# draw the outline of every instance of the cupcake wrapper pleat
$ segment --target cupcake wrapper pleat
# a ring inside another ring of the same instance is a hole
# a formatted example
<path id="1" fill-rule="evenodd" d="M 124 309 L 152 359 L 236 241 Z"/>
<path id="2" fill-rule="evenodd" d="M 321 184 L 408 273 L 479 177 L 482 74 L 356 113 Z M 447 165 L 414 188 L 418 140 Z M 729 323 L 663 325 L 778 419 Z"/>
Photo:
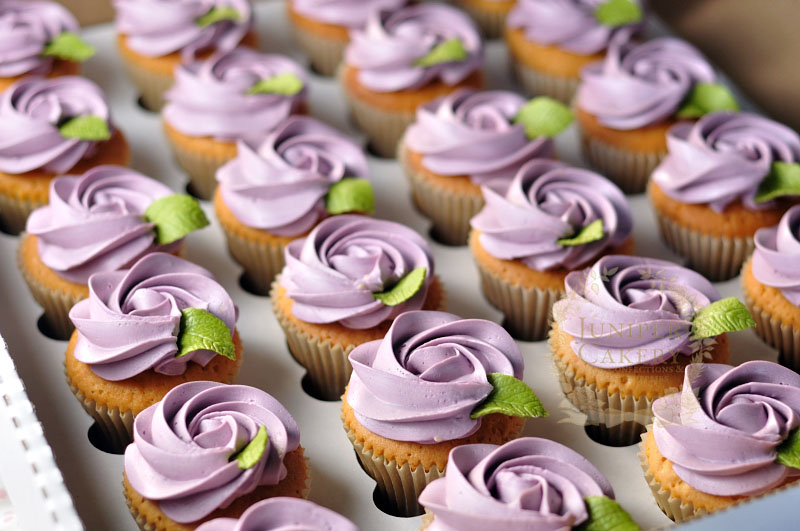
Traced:
<path id="1" fill-rule="evenodd" d="M 758 306 L 745 290 L 743 290 L 745 302 L 756 324 L 756 332 L 761 339 L 770 346 L 778 350 L 780 355 L 779 362 L 796 372 L 800 372 L 800 329 L 795 329 L 792 325 L 784 323 L 778 318 Z"/>
<path id="2" fill-rule="evenodd" d="M 123 60 L 123 65 L 129 78 L 139 90 L 142 103 L 150 110 L 154 112 L 160 112 L 165 104 L 163 94 L 172 86 L 174 79 L 172 74 L 166 75 L 143 68 L 132 62 Z"/>
<path id="3" fill-rule="evenodd" d="M 474 6 L 469 2 L 459 1 L 455 0 L 453 4 L 467 13 L 478 25 L 483 35 L 487 39 L 495 39 L 500 37 L 503 33 L 507 12 L 483 10 Z"/>
<path id="4" fill-rule="evenodd" d="M 268 295 L 272 284 L 276 276 L 284 268 L 284 245 L 251 241 L 229 230 L 222 224 L 230 254 L 244 269 L 246 278 L 251 288 L 257 293 L 263 295 Z"/>
<path id="5" fill-rule="evenodd" d="M 347 436 L 353 445 L 360 463 L 364 469 L 376 482 L 378 490 L 383 499 L 392 504 L 397 513 L 404 516 L 416 516 L 422 514 L 424 510 L 420 505 L 418 501 L 419 496 L 426 486 L 433 481 L 444 476 L 445 471 L 433 466 L 427 472 L 422 465 L 412 469 L 408 462 L 399 467 L 395 460 L 388 461 L 382 456 L 376 456 L 373 450 L 366 450 L 363 443 L 357 441 L 352 431 L 345 425 Z"/>
<path id="6" fill-rule="evenodd" d="M 578 87 L 579 79 L 575 78 L 570 78 L 550 75 L 537 70 L 532 69 L 511 58 L 511 65 L 512 73 L 528 94 L 536 96 L 547 96 L 558 100 L 567 105 L 571 104 Z"/>
<path id="7" fill-rule="evenodd" d="M 586 385 L 585 379 L 577 379 L 573 370 L 554 356 L 553 360 L 557 369 L 562 389 L 568 400 L 582 412 L 587 415 L 586 425 L 597 425 L 600 429 L 598 436 L 600 442 L 616 446 L 624 446 L 636 444 L 646 425 L 652 422 L 652 401 L 645 396 L 637 398 L 631 395 L 624 397 L 618 392 L 610 395 L 606 389 L 598 389 L 595 384 Z"/>
<path id="8" fill-rule="evenodd" d="M 679 224 L 656 210 L 656 217 L 661 235 L 666 244 L 675 252 L 685 258 L 689 267 L 702 274 L 711 281 L 722 281 L 730 279 L 739 274 L 744 263 L 751 254 L 754 248 L 753 238 L 731 238 L 700 233 Z"/>
<path id="9" fill-rule="evenodd" d="M 189 177 L 191 192 L 197 197 L 204 200 L 210 200 L 213 196 L 217 186 L 216 173 L 219 168 L 231 159 L 228 157 L 224 157 L 212 152 L 208 153 L 185 149 L 179 143 L 169 142 L 176 160 Z"/>
<path id="10" fill-rule="evenodd" d="M 311 63 L 315 71 L 324 76 L 335 76 L 338 67 L 342 60 L 348 42 L 332 39 L 324 38 L 307 31 L 300 27 L 294 26 L 295 39 L 299 45 L 309 57 Z"/>
<path id="11" fill-rule="evenodd" d="M 702 509 L 695 509 L 691 503 L 683 502 L 679 499 L 673 496 L 656 481 L 653 475 L 650 471 L 645 452 L 644 440 L 648 437 L 652 428 L 652 424 L 647 425 L 647 431 L 641 434 L 641 441 L 639 444 L 640 451 L 638 455 L 645 479 L 652 492 L 655 499 L 660 509 L 671 519 L 675 522 L 680 524 L 697 517 L 703 516 L 708 513 Z"/>
<path id="12" fill-rule="evenodd" d="M 582 132 L 581 136 L 582 152 L 585 159 L 594 169 L 615 183 L 627 194 L 638 194 L 644 192 L 652 172 L 665 156 L 665 152 L 639 152 L 620 149 L 603 141 L 587 135 Z"/>
<path id="13" fill-rule="evenodd" d="M 398 144 L 402 137 L 407 127 L 415 121 L 415 112 L 408 112 L 388 111 L 374 106 L 351 96 L 345 89 L 344 92 L 353 121 L 367 136 L 372 149 L 381 157 L 392 158 L 396 156 Z M 341 87 L 346 85 L 340 82 Z"/>
<path id="14" fill-rule="evenodd" d="M 552 308 L 555 302 L 564 297 L 564 292 L 560 290 L 544 289 L 533 287 L 527 287 L 511 284 L 483 266 L 480 262 L 476 261 L 484 295 L 489 302 L 504 314 L 506 327 L 515 338 L 526 341 L 538 341 L 546 339 L 549 331 L 552 318 Z"/>
<path id="15" fill-rule="evenodd" d="M 30 199 L 18 199 L 0 194 L 0 226 L 6 232 L 13 235 L 17 235 L 25 230 L 26 222 L 28 217 L 32 211 L 46 204 L 45 202 L 34 201 Z"/>
<path id="16" fill-rule="evenodd" d="M 413 201 L 419 210 L 431 220 L 437 238 L 450 245 L 465 245 L 470 231 L 470 219 L 479 213 L 484 204 L 483 197 L 470 195 L 459 194 L 436 186 L 415 170 L 406 160 L 406 151 L 402 141 L 398 149 L 398 158 L 401 162 L 409 179 Z"/>

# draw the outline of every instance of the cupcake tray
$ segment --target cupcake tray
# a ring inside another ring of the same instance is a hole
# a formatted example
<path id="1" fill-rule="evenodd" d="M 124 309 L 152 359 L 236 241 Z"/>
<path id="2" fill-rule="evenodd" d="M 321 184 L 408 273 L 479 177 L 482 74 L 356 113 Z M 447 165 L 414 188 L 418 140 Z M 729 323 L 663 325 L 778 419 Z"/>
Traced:
<path id="1" fill-rule="evenodd" d="M 76 529 L 133 531 L 138 528 L 126 508 L 122 492 L 123 456 L 104 452 L 88 417 L 65 384 L 63 361 L 67 342 L 47 338 L 36 325 L 42 312 L 30 295 L 15 265 L 19 238 L 0 233 L 0 331 L 9 345 L 10 358 L 0 344 L 0 476 L 17 510 L 23 530 Z M 202 203 L 213 225 L 187 237 L 187 258 L 210 270 L 229 291 L 240 310 L 238 326 L 244 346 L 244 363 L 238 382 L 264 389 L 283 403 L 296 418 L 311 467 L 312 479 L 311 499 L 349 517 L 364 531 L 416 530 L 421 518 L 397 518 L 383 513 L 373 502 L 374 481 L 361 470 L 340 422 L 339 402 L 322 402 L 308 395 L 300 385 L 305 371 L 292 359 L 267 297 L 252 295 L 239 286 L 240 267 L 230 258 L 210 203 Z M 526 360 L 525 380 L 538 394 L 551 416 L 528 421 L 524 435 L 544 437 L 566 444 L 592 461 L 609 479 L 621 503 L 644 529 L 666 527 L 672 523 L 658 508 L 641 473 L 636 447 L 613 448 L 592 441 L 584 428 L 585 418 L 563 396 L 546 342 L 518 342 Z M 160 116 L 138 106 L 136 90 L 128 81 L 116 56 L 113 27 L 104 24 L 86 29 L 86 39 L 97 48 L 97 55 L 84 65 L 84 75 L 100 84 L 109 98 L 115 123 L 125 134 L 132 148 L 133 168 L 162 181 L 177 191 L 185 190 L 186 179 L 172 158 L 161 127 Z M 368 157 L 377 199 L 376 217 L 405 223 L 431 240 L 437 271 L 447 290 L 448 310 L 464 317 L 500 321 L 503 317 L 486 302 L 479 287 L 478 273 L 467 248 L 444 246 L 429 238 L 429 223 L 412 206 L 407 182 L 397 161 Z M 752 529 L 777 528 L 782 517 L 787 523 L 800 492 L 795 488 L 686 525 L 690 528 L 704 529 L 731 526 Z M 271 1 L 255 5 L 261 49 L 305 60 L 293 44 L 283 2 Z M 360 138 L 346 116 L 344 100 L 335 79 L 311 75 L 310 114 Z M 658 237 L 655 218 L 645 196 L 631 196 L 637 255 L 677 260 Z M 732 364 L 756 358 L 776 361 L 777 353 L 762 343 L 751 330 L 730 335 Z M 501 41 L 492 41 L 486 50 L 489 88 L 514 88 L 508 74 L 506 50 Z M 573 126 L 555 141 L 560 159 L 582 166 L 577 132 Z M 738 279 L 716 284 L 723 296 L 741 296 Z M 656 20 L 650 33 L 665 33 Z"/>

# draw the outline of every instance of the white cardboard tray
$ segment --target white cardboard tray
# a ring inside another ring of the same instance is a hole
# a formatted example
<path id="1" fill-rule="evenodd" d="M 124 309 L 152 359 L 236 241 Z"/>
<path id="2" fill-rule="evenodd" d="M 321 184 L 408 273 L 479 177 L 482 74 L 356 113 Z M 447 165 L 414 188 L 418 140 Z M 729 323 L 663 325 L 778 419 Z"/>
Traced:
<path id="1" fill-rule="evenodd" d="M 43 427 L 59 468 L 54 467 L 38 423 L 8 361 L 0 355 L 0 360 L 0 437 L 0 475 L 10 491 L 24 530 L 73 529 L 81 527 L 62 484 L 66 484 L 85 529 L 133 531 L 137 528 L 124 503 L 121 484 L 123 457 L 106 453 L 93 447 L 87 435 L 92 423 L 64 383 L 63 362 L 66 342 L 48 339 L 36 327 L 41 311 L 30 295 L 16 267 L 17 238 L 0 233 L 0 328 Z M 350 517 L 363 530 L 418 530 L 420 520 L 389 517 L 374 506 L 372 499 L 374 483 L 360 468 L 339 421 L 339 402 L 322 402 L 307 395 L 299 384 L 305 372 L 289 355 L 283 335 L 271 311 L 269 300 L 243 291 L 238 282 L 241 268 L 230 259 L 210 204 L 203 204 L 213 225 L 188 237 L 188 259 L 208 268 L 229 291 L 240 309 L 239 329 L 246 352 L 239 382 L 262 388 L 279 399 L 297 419 L 312 472 L 311 499 Z M 610 448 L 594 442 L 584 433 L 583 416 L 568 403 L 561 392 L 545 342 L 519 343 L 526 361 L 525 381 L 537 391 L 550 414 L 549 418 L 529 420 L 524 435 L 546 437 L 568 445 L 591 460 L 610 479 L 618 499 L 644 529 L 670 526 L 672 522 L 660 512 L 643 478 L 636 455 L 638 447 Z M 132 146 L 132 167 L 182 192 L 186 180 L 168 150 L 158 115 L 141 109 L 136 103 L 137 94 L 118 63 L 112 26 L 106 25 L 86 29 L 85 35 L 99 53 L 84 65 L 84 74 L 101 85 L 110 99 L 114 119 Z M 501 314 L 489 306 L 481 294 L 477 272 L 466 247 L 447 247 L 431 241 L 438 273 L 445 281 L 449 310 L 464 317 L 501 321 Z M 429 224 L 412 206 L 405 177 L 396 161 L 369 157 L 377 198 L 376 216 L 405 223 L 427 237 Z M 257 26 L 261 49 L 305 60 L 293 44 L 282 1 L 256 4 Z M 359 137 L 346 118 L 344 100 L 334 79 L 312 76 L 310 95 L 312 115 Z M 659 239 L 649 204 L 644 196 L 629 197 L 634 211 L 636 254 L 676 260 Z M 749 331 L 732 334 L 732 364 L 755 358 L 776 361 L 777 355 Z M 507 74 L 506 50 L 500 41 L 488 44 L 487 63 L 489 88 L 514 88 Z M 574 126 L 556 140 L 559 158 L 582 166 Z M 798 489 L 756 503 L 768 502 L 773 517 L 782 513 L 774 507 L 788 507 L 789 498 L 797 499 Z M 16 413 L 24 416 L 27 451 L 20 444 L 19 430 L 10 430 L 7 420 Z M 717 284 L 724 296 L 740 296 L 739 280 Z M 752 518 L 757 504 L 749 504 L 720 516 L 727 520 L 742 513 Z M 696 528 L 706 528 L 719 518 L 698 521 Z M 750 520 L 751 526 L 768 524 L 766 518 Z M 9 408 L 1 398 L 13 395 L 15 403 Z M 654 22 L 653 33 L 663 33 Z M 44 474 L 31 472 L 36 465 Z"/>

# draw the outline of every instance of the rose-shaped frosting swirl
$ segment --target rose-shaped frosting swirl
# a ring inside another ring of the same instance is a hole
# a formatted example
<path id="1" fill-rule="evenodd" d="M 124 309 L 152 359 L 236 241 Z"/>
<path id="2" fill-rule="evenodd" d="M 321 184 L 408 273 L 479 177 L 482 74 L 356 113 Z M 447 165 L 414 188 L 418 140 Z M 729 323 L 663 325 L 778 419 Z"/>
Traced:
<path id="1" fill-rule="evenodd" d="M 547 439 L 527 437 L 511 441 L 501 446 L 486 444 L 473 444 L 456 447 L 450 453 L 445 477 L 436 480 L 427 486 L 420 496 L 420 503 L 435 516 L 428 531 L 481 531 L 489 529 L 501 529 L 511 531 L 559 531 L 576 527 L 589 518 L 584 499 L 590 496 L 614 497 L 613 489 L 608 481 L 597 468 L 581 455 L 565 446 Z"/>
<path id="2" fill-rule="evenodd" d="M 125 450 L 125 474 L 133 489 L 147 499 L 157 501 L 166 516 L 179 523 L 189 523 L 203 518 L 217 509 L 227 507 L 232 501 L 262 485 L 276 485 L 286 477 L 287 469 L 283 462 L 284 456 L 299 447 L 299 429 L 293 417 L 276 399 L 259 389 L 242 385 L 228 385 L 211 382 L 188 382 L 175 387 L 159 402 L 141 412 L 134 421 L 133 443 Z M 237 460 L 231 458 L 252 440 L 263 425 L 268 437 L 265 452 L 255 465 L 246 469 L 239 468 Z"/>
<path id="3" fill-rule="evenodd" d="M 115 166 L 99 166 L 88 171 L 81 176 L 62 176 L 51 181 L 48 205 L 33 211 L 27 220 L 26 231 L 38 238 L 39 257 L 44 264 L 69 281 L 85 284 L 91 275 L 97 272 L 117 270 L 128 267 L 145 254 L 156 251 L 173 252 L 181 245 L 180 241 L 160 246 L 156 244 L 154 226 L 142 218 L 145 211 L 155 200 L 173 194 L 171 190 L 161 183 L 127 168 Z"/>
<path id="4" fill-rule="evenodd" d="M 196 531 L 358 531 L 357 527 L 349 520 L 338 513 L 307 500 L 285 497 L 277 497 L 261 501 L 253 505 L 245 511 L 239 519 L 225 518 L 219 518 L 206 522 L 198 527 Z"/>
<path id="5" fill-rule="evenodd" d="M 25 78 L 15 83 L 0 95 L 0 171 L 17 174 L 39 169 L 56 174 L 65 173 L 83 159 L 91 157 L 96 151 L 98 142 L 63 137 L 58 127 L 69 119 L 84 116 L 96 116 L 106 121 L 112 131 L 109 121 L 110 111 L 102 90 L 95 84 L 87 79 L 73 76 L 65 76 L 53 79 Z"/>
<path id="6" fill-rule="evenodd" d="M 578 107 L 595 116 L 600 123 L 613 129 L 630 130 L 658 123 L 673 116 L 697 82 L 713 83 L 716 78 L 713 68 L 699 51 L 685 41 L 675 38 L 657 38 L 639 45 L 611 43 L 604 61 L 587 65 L 581 72 L 581 82 L 576 96 Z"/>
<path id="7" fill-rule="evenodd" d="M 161 374 L 175 375 L 184 374 L 187 363 L 192 362 L 205 366 L 217 353 L 210 350 L 197 350 L 179 357 L 177 343 L 182 309 L 195 308 L 207 311 L 223 321 L 233 335 L 238 312 L 230 296 L 207 270 L 175 256 L 163 253 L 152 253 L 142 258 L 128 270 L 98 273 L 89 278 L 89 298 L 79 302 L 70 310 L 70 317 L 78 332 L 78 338 L 74 353 L 76 359 L 89 365 L 99 377 L 112 381 L 124 380 L 151 369 Z"/>
<path id="8" fill-rule="evenodd" d="M 757 495 L 782 484 L 786 479 L 800 476 L 800 471 L 775 462 L 777 448 L 800 423 L 800 375 L 780 365 L 764 361 L 749 361 L 737 367 L 718 364 L 692 364 L 686 367 L 682 391 L 656 400 L 652 406 L 655 419 L 652 433 L 660 453 L 672 463 L 672 468 L 681 479 L 697 490 L 717 496 L 746 496 Z"/>
<path id="9" fill-rule="evenodd" d="M 472 227 L 481 232 L 479 239 L 482 246 L 495 257 L 509 260 L 518 259 L 533 269 L 541 271 L 557 268 L 576 269 L 594 260 L 604 251 L 620 245 L 630 237 L 633 223 L 631 210 L 622 191 L 607 179 L 591 171 L 572 167 L 556 161 L 534 160 L 524 165 L 517 174 L 504 197 L 489 186 L 482 187 L 486 205 L 471 221 Z M 596 220 L 602 220 L 604 236 L 600 239 L 583 245 L 563 246 L 557 242 L 562 238 L 568 238 Z"/>
<path id="10" fill-rule="evenodd" d="M 349 355 L 353 369 L 346 398 L 359 422 L 370 431 L 389 439 L 427 444 L 467 437 L 479 429 L 481 420 L 470 418 L 471 411 L 484 400 L 493 389 L 487 378 L 487 373 L 501 373 L 522 379 L 524 363 L 518 347 L 509 334 L 496 323 L 478 319 L 463 319 L 449 313 L 433 311 L 411 311 L 397 317 L 384 338 L 357 346 Z"/>
<path id="11" fill-rule="evenodd" d="M 800 250 L 800 204 L 788 210 L 783 216 L 777 227 L 763 228 L 757 231 L 754 238 L 756 249 L 753 254 L 752 263 L 753 273 L 756 279 L 763 284 L 779 289 L 785 298 L 794 305 L 800 307 Z"/>
<path id="12" fill-rule="evenodd" d="M 200 52 L 211 49 L 219 51 L 229 51 L 235 48 L 252 28 L 252 10 L 248 0 L 114 0 L 116 15 L 115 23 L 118 32 L 126 36 L 126 45 L 138 54 L 149 57 L 159 57 L 180 51 L 183 62 L 188 62 Z M 224 19 L 208 25 L 202 25 L 197 21 L 213 9 L 225 10 L 230 8 L 237 13 L 236 20 Z"/>
<path id="13" fill-rule="evenodd" d="M 258 138 L 273 130 L 286 118 L 299 110 L 306 100 L 308 80 L 304 70 L 294 61 L 285 56 L 262 54 L 247 48 L 238 48 L 230 52 L 217 54 L 208 59 L 179 66 L 175 72 L 175 83 L 164 95 L 167 104 L 162 111 L 167 123 L 182 133 L 196 137 L 207 136 L 226 141 L 247 137 Z M 301 91 L 291 96 L 273 93 L 247 93 L 258 81 L 270 79 L 283 74 L 292 74 L 301 80 L 304 86 Z"/>
<path id="14" fill-rule="evenodd" d="M 428 3 L 406 7 L 393 12 L 372 12 L 364 30 L 351 30 L 351 41 L 345 52 L 345 63 L 358 69 L 358 81 L 366 87 L 377 92 L 390 92 L 402 90 L 416 90 L 438 79 L 448 85 L 458 84 L 474 72 L 480 69 L 483 63 L 483 51 L 480 36 L 476 26 L 464 12 L 446 5 Z M 416 66 L 415 61 L 427 55 L 436 45 L 450 39 L 459 39 L 468 56 L 463 60 L 440 63 L 430 66 Z"/>
<path id="15" fill-rule="evenodd" d="M 443 175 L 469 175 L 472 182 L 478 185 L 490 184 L 505 188 L 514 176 L 521 165 L 534 158 L 552 158 L 555 154 L 553 141 L 544 137 L 528 139 L 523 125 L 511 122 L 525 103 L 523 98 L 511 92 L 503 91 L 478 92 L 468 89 L 463 89 L 454 93 L 421 106 L 417 110 L 417 121 L 408 128 L 404 137 L 405 146 L 414 152 L 423 154 L 422 164 L 430 171 Z"/>
<path id="16" fill-rule="evenodd" d="M 756 203 L 754 199 L 759 186 L 770 171 L 772 163 L 779 161 L 792 163 L 800 161 L 800 136 L 786 126 L 757 115 L 741 112 L 737 113 L 714 113 L 706 115 L 694 124 L 682 123 L 673 126 L 667 135 L 668 155 L 653 172 L 652 179 L 665 193 L 683 203 L 696 204 L 706 203 L 717 212 L 721 212 L 734 201 L 740 201 L 748 208 L 753 210 L 771 207 L 772 203 Z"/>
<path id="17" fill-rule="evenodd" d="M 434 265 L 432 253 L 426 241 L 415 231 L 398 223 L 352 215 L 340 215 L 326 219 L 314 228 L 306 238 L 290 242 L 285 251 L 286 264 L 280 282 L 293 302 L 292 311 L 297 318 L 310 323 L 326 323 L 337 322 L 349 328 L 361 329 L 374 327 L 407 311 L 421 309 L 434 275 Z M 425 268 L 426 272 L 422 286 L 412 297 L 394 306 L 388 306 L 372 294 L 390 290 L 398 281 L 417 268 Z"/>
<path id="18" fill-rule="evenodd" d="M 605 50 L 612 41 L 625 42 L 643 27 L 643 22 L 623 26 L 613 27 L 599 23 L 595 15 L 595 9 L 607 0 L 519 0 L 509 14 L 506 23 L 509 28 L 523 30 L 526 38 L 530 41 L 549 46 L 555 46 L 573 53 L 583 55 L 591 55 Z"/>
<path id="19" fill-rule="evenodd" d="M 362 149 L 349 137 L 325 124 L 309 117 L 292 117 L 284 122 L 255 148 L 245 141 L 238 142 L 238 156 L 218 170 L 217 175 L 224 203 L 242 223 L 251 227 L 265 230 L 280 236 L 297 236 L 306 232 L 327 215 L 324 198 L 332 185 L 345 177 L 366 178 L 370 172 Z"/>
<path id="20" fill-rule="evenodd" d="M 408 0 L 290 0 L 292 9 L 305 17 L 324 23 L 351 28 L 360 29 L 366 25 L 368 18 L 373 11 L 394 11 L 407 4 Z"/>
<path id="21" fill-rule="evenodd" d="M 8 78 L 25 74 L 47 75 L 52 69 L 54 58 L 42 56 L 46 45 L 63 32 L 79 32 L 79 24 L 69 11 L 57 3 L 48 1 L 12 0 L 0 0 L 0 77 Z"/>
<path id="22" fill-rule="evenodd" d="M 720 299 L 720 295 L 711 283 L 700 274 L 667 261 L 619 255 L 609 255 L 598 260 L 589 270 L 570 272 L 565 281 L 567 297 L 554 305 L 554 315 L 560 330 L 573 337 L 571 348 L 585 362 L 600 368 L 620 368 L 646 364 L 658 364 L 679 354 L 692 355 L 692 321 L 699 310 Z"/>

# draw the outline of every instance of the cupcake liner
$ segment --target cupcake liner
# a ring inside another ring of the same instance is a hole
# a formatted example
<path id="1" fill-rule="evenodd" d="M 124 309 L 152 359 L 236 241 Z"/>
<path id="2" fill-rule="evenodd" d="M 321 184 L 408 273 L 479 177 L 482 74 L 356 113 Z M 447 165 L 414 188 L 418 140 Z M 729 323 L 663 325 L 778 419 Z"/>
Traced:
<path id="1" fill-rule="evenodd" d="M 526 287 L 509 283 L 476 260 L 480 277 L 482 290 L 486 299 L 505 315 L 504 325 L 514 338 L 526 341 L 538 341 L 546 339 L 550 328 L 553 304 L 566 295 L 562 290 L 542 289 L 535 287 Z"/>
<path id="2" fill-rule="evenodd" d="M 615 183 L 627 194 L 636 194 L 643 193 L 646 189 L 649 178 L 655 168 L 659 164 L 666 154 L 665 152 L 640 152 L 621 149 L 596 138 L 587 135 L 581 130 L 582 155 L 592 167 Z"/>
<path id="3" fill-rule="evenodd" d="M 505 11 L 492 11 L 483 9 L 479 6 L 474 5 L 467 0 L 456 0 L 451 2 L 454 5 L 467 13 L 478 25 L 483 35 L 487 39 L 496 39 L 502 36 L 505 25 L 505 21 L 509 10 Z"/>
<path id="4" fill-rule="evenodd" d="M 652 424 L 648 424 L 645 432 L 641 434 L 641 441 L 639 444 L 640 451 L 638 455 L 645 479 L 648 484 L 659 507 L 666 515 L 675 522 L 680 524 L 697 517 L 703 516 L 709 514 L 704 509 L 696 509 L 691 503 L 683 502 L 679 499 L 675 497 L 660 484 L 655 479 L 653 475 L 650 471 L 645 452 L 645 447 L 644 442 L 651 432 Z"/>
<path id="5" fill-rule="evenodd" d="M 223 156 L 215 151 L 201 152 L 184 148 L 179 143 L 170 141 L 170 145 L 177 162 L 189 177 L 189 184 L 192 194 L 201 199 L 208 200 L 212 198 L 217 186 L 216 173 L 219 168 L 232 158 L 228 156 Z"/>
<path id="6" fill-rule="evenodd" d="M 742 289 L 746 305 L 756 323 L 756 332 L 761 339 L 770 346 L 778 350 L 780 363 L 796 372 L 800 372 L 800 329 L 795 329 L 792 325 L 783 323 L 780 319 L 759 307 L 745 289 Z"/>
<path id="7" fill-rule="evenodd" d="M 410 183 L 413 201 L 419 210 L 432 221 L 434 231 L 438 239 L 449 245 L 466 245 L 470 229 L 470 219 L 479 213 L 484 204 L 483 197 L 460 194 L 438 187 L 412 167 L 407 160 L 406 149 L 402 140 L 398 148 L 398 158 L 402 164 Z"/>
<path id="8" fill-rule="evenodd" d="M 95 421 L 108 445 L 110 451 L 121 454 L 132 440 L 134 416 L 132 410 L 122 411 L 118 408 L 109 409 L 106 405 L 100 405 L 96 401 L 88 399 L 74 384 L 67 373 L 65 368 L 65 376 L 70 389 L 85 410 Z"/>
<path id="9" fill-rule="evenodd" d="M 373 478 L 376 482 L 378 490 L 385 500 L 393 505 L 392 509 L 402 516 L 416 516 L 422 514 L 424 510 L 419 504 L 418 499 L 422 491 L 428 484 L 437 479 L 444 476 L 445 472 L 432 465 L 427 472 L 422 465 L 412 468 L 407 462 L 400 466 L 395 460 L 388 461 L 382 456 L 376 456 L 373 450 L 366 450 L 363 443 L 357 441 L 355 435 L 345 423 L 344 427 L 348 438 L 354 447 L 360 463 L 367 474 Z"/>
<path id="10" fill-rule="evenodd" d="M 435 515 L 426 508 L 424 513 L 421 518 L 421 525 L 418 531 L 424 531 L 430 527 L 433 523 Z"/>
<path id="11" fill-rule="evenodd" d="M 734 277 L 739 274 L 745 261 L 750 255 L 755 247 L 752 237 L 742 238 L 731 238 L 700 233 L 683 226 L 656 210 L 657 223 L 662 237 L 665 242 L 672 250 L 686 259 L 689 267 L 699 272 L 712 281 L 723 281 Z"/>
<path id="12" fill-rule="evenodd" d="M 276 276 L 283 269 L 285 260 L 284 255 L 285 246 L 281 244 L 272 244 L 253 241 L 234 233 L 221 224 L 227 243 L 229 251 L 234 260 L 244 268 L 245 276 L 251 289 L 259 295 L 268 295 L 272 284 Z"/>
<path id="13" fill-rule="evenodd" d="M 147 109 L 154 112 L 160 112 L 165 104 L 163 94 L 172 86 L 174 79 L 172 74 L 167 75 L 149 70 L 141 67 L 131 61 L 125 60 L 123 55 L 123 65 L 126 72 L 131 81 L 136 85 L 140 93 L 141 100 Z"/>
<path id="14" fill-rule="evenodd" d="M 47 204 L 46 200 L 42 202 L 29 199 L 19 199 L 0 194 L 0 225 L 3 231 L 16 236 L 25 230 L 26 222 L 28 217 L 32 211 Z"/>
<path id="15" fill-rule="evenodd" d="M 280 275 L 275 279 L 270 295 L 274 313 L 285 334 L 291 356 L 307 370 L 311 385 L 318 396 L 326 400 L 338 400 L 342 395 L 349 380 L 352 369 L 348 356 L 356 345 L 350 344 L 345 346 L 314 338 L 301 330 L 285 317 L 283 311 L 278 307 L 276 289 L 280 281 Z"/>
<path id="16" fill-rule="evenodd" d="M 532 69 L 512 58 L 511 59 L 511 69 L 514 76 L 528 94 L 536 96 L 541 95 L 550 97 L 558 100 L 567 105 L 571 104 L 578 87 L 579 82 L 579 78 L 570 78 L 550 75 L 537 70 Z"/>
<path id="17" fill-rule="evenodd" d="M 415 112 L 389 111 L 376 107 L 351 96 L 345 88 L 344 92 L 353 121 L 367 135 L 371 149 L 381 157 L 392 158 L 396 156 L 398 145 L 407 127 L 413 123 L 416 117 Z M 339 68 L 340 86 L 347 87 L 341 79 L 343 69 Z"/>
<path id="18" fill-rule="evenodd" d="M 568 400 L 587 416 L 586 425 L 597 425 L 600 429 L 598 437 L 602 443 L 617 446 L 626 446 L 636 444 L 646 425 L 652 422 L 652 401 L 645 396 L 637 398 L 631 395 L 624 397 L 618 392 L 609 395 L 607 388 L 598 390 L 596 384 L 587 385 L 585 379 L 577 379 L 574 371 L 554 355 L 553 360 L 557 369 L 562 389 Z"/>
<path id="19" fill-rule="evenodd" d="M 294 29 L 295 38 L 298 44 L 309 57 L 311 63 L 315 71 L 321 75 L 331 77 L 335 75 L 338 67 L 342 60 L 348 41 L 343 41 L 322 37 L 307 31 L 295 24 Z"/>

